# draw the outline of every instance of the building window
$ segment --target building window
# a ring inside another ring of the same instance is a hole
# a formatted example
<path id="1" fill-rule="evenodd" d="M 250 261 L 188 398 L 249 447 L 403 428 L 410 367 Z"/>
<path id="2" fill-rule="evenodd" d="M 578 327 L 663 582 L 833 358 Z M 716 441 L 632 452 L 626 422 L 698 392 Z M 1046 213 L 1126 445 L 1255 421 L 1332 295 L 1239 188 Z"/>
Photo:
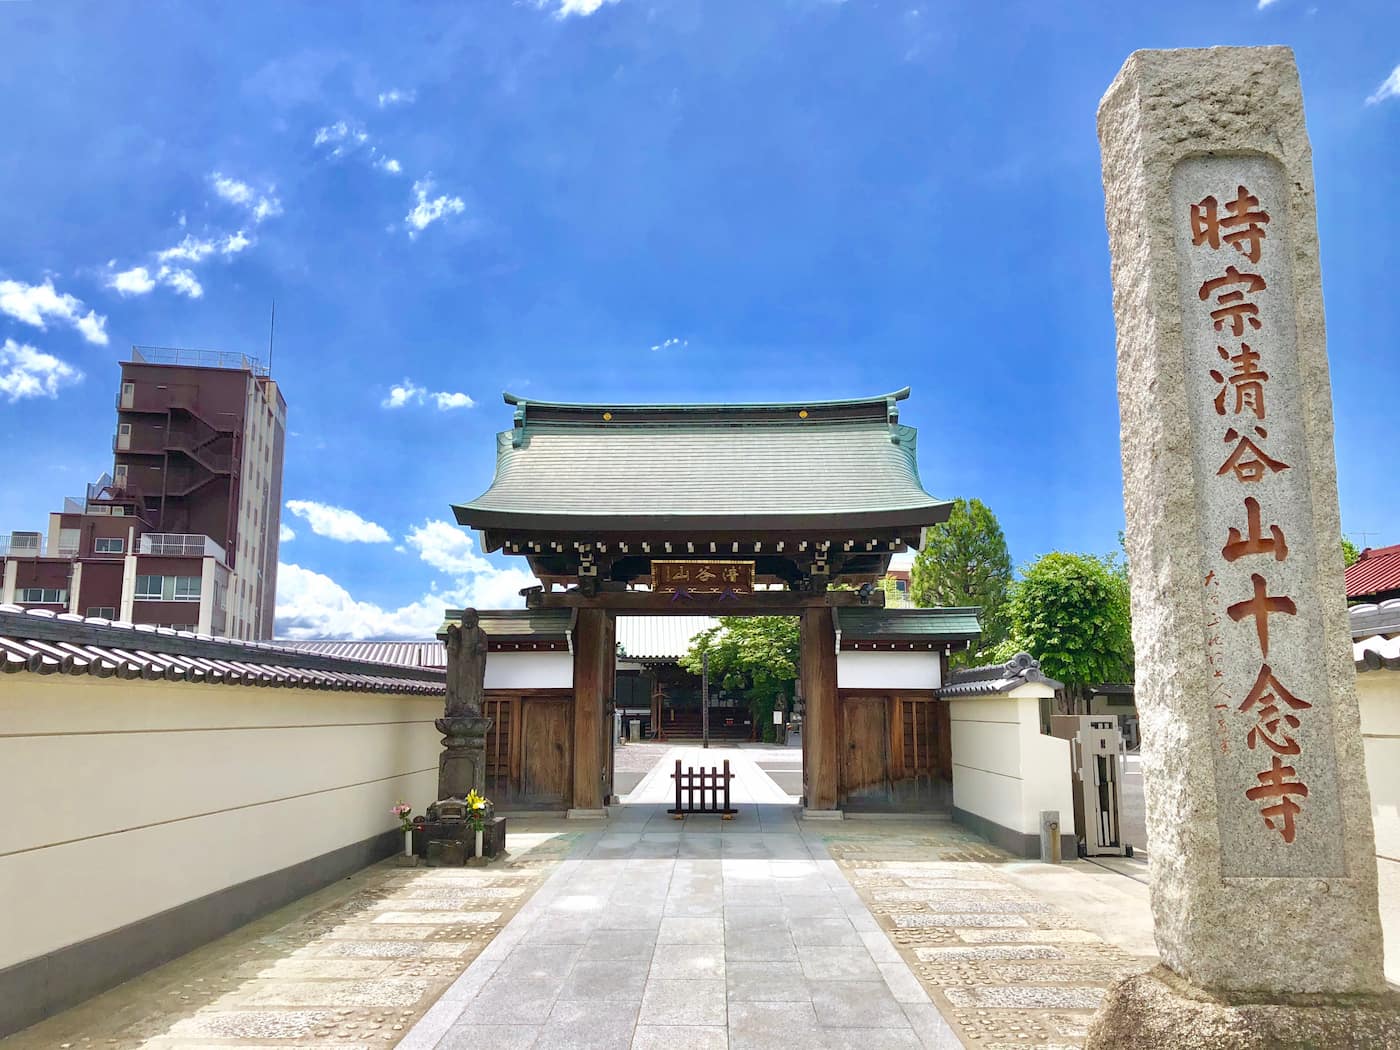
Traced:
<path id="1" fill-rule="evenodd" d="M 102 618 L 112 620 L 117 618 L 117 609 L 114 607 L 107 607 L 99 606 L 97 607 L 89 607 L 86 611 L 85 615 L 90 618 Z"/>
<path id="2" fill-rule="evenodd" d="M 46 604 L 66 604 L 68 599 L 68 591 L 64 589 L 35 587 L 31 588 L 22 588 L 17 591 L 19 603 Z"/>
<path id="3" fill-rule="evenodd" d="M 94 553 L 122 554 L 125 549 L 125 539 L 118 537 L 95 537 L 94 542 Z"/>
<path id="4" fill-rule="evenodd" d="M 135 599 L 146 601 L 200 601 L 201 577 L 195 576 L 137 575 Z"/>

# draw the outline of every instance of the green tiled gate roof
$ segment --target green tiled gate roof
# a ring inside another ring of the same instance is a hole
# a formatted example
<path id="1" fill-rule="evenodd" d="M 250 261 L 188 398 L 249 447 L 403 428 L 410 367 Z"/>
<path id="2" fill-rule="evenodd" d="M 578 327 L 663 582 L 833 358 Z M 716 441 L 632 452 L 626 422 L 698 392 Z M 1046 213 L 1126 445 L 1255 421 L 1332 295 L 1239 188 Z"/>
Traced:
<path id="1" fill-rule="evenodd" d="M 491 488 L 474 500 L 454 507 L 459 523 L 478 528 L 755 528 L 910 527 L 908 542 L 918 544 L 918 527 L 945 519 L 948 505 L 924 492 L 917 470 L 915 429 L 898 423 L 894 402 L 908 395 L 906 390 L 876 398 L 852 401 L 753 405 L 621 406 L 526 403 L 507 394 L 508 403 L 516 404 L 517 427 L 497 435 L 497 469 Z"/>

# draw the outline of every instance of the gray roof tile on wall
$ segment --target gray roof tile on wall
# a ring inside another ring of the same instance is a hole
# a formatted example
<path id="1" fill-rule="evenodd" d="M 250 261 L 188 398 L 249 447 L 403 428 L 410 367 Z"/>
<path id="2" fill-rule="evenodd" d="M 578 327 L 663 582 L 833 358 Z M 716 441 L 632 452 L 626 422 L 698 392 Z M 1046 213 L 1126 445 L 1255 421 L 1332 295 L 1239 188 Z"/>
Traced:
<path id="1" fill-rule="evenodd" d="M 156 680 L 432 695 L 445 694 L 445 677 L 442 671 L 331 656 L 267 643 L 250 642 L 39 610 L 27 610 L 15 605 L 0 605 L 0 671 Z"/>

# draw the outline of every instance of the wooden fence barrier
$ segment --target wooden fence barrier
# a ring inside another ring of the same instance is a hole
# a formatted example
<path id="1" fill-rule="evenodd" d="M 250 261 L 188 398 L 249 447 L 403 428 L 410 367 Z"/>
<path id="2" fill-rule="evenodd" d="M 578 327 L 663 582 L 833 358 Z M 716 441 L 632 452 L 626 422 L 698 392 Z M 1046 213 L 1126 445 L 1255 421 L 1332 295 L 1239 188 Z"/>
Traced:
<path id="1" fill-rule="evenodd" d="M 738 811 L 730 806 L 730 784 L 733 778 L 728 761 L 724 759 L 722 769 L 712 768 L 708 769 L 692 767 L 683 771 L 681 760 L 677 759 L 672 778 L 675 782 L 675 806 L 667 811 L 677 819 L 682 819 L 686 813 L 719 813 L 725 821 L 731 819 Z"/>

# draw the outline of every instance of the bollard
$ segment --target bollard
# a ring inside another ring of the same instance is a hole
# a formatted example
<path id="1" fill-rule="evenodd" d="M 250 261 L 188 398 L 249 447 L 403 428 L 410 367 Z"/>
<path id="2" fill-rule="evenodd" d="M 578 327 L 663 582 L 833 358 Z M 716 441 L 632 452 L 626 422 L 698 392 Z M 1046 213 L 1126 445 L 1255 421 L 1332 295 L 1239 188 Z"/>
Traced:
<path id="1" fill-rule="evenodd" d="M 1061 862 L 1061 845 L 1060 816 L 1058 811 L 1042 811 L 1040 815 L 1040 858 L 1043 863 L 1057 864 Z"/>

